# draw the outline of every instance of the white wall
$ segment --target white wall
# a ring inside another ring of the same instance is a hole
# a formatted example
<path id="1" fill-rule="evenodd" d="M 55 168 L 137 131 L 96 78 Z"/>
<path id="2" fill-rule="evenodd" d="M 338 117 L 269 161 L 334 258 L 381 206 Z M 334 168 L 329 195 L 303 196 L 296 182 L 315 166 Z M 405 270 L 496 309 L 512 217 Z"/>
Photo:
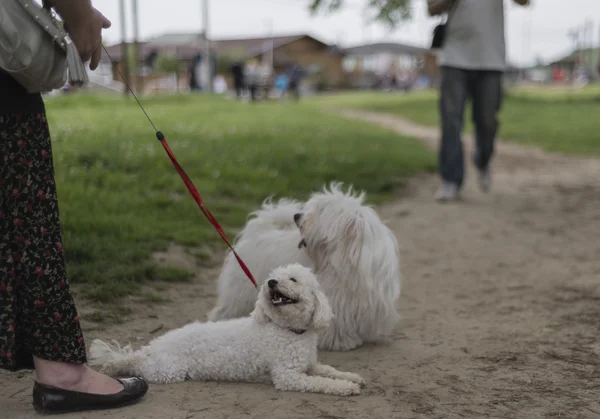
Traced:
<path id="1" fill-rule="evenodd" d="M 416 69 L 418 65 L 418 60 L 416 57 L 406 54 L 380 53 L 361 56 L 349 56 L 344 59 L 344 71 L 351 72 L 355 70 L 359 62 L 362 58 L 362 70 L 375 72 L 376 74 L 381 75 L 388 73 L 393 64 L 398 72 L 410 71 Z"/>

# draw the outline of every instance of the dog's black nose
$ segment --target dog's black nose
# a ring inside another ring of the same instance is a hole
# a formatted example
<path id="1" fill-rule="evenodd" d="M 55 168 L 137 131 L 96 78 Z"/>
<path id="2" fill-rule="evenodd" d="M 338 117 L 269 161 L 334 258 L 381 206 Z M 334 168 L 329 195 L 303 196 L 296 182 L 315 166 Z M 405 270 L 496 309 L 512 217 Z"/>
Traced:
<path id="1" fill-rule="evenodd" d="M 270 288 L 274 288 L 278 283 L 278 281 L 274 279 L 270 279 L 267 284 L 268 284 L 269 289 Z"/>
<path id="2" fill-rule="evenodd" d="M 302 214 L 300 213 L 296 213 L 294 216 L 294 220 L 297 224 L 299 222 L 302 216 Z"/>

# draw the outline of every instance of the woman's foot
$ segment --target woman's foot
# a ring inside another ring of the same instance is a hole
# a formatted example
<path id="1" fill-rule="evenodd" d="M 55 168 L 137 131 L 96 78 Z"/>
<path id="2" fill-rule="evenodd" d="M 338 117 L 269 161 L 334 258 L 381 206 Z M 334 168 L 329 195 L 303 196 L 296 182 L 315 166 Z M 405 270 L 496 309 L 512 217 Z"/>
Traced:
<path id="1" fill-rule="evenodd" d="M 85 365 L 64 363 L 42 360 L 38 358 L 34 358 L 36 369 L 36 382 L 33 392 L 33 402 L 35 410 L 41 413 L 64 413 L 97 409 L 110 409 L 131 404 L 142 398 L 148 392 L 148 383 L 141 378 L 126 378 L 117 380 L 95 371 Z"/>
<path id="2" fill-rule="evenodd" d="M 102 395 L 115 394 L 123 390 L 123 386 L 119 381 L 98 372 L 90 368 L 84 364 L 74 364 L 50 361 L 34 358 L 36 379 L 37 383 L 66 390 Z"/>

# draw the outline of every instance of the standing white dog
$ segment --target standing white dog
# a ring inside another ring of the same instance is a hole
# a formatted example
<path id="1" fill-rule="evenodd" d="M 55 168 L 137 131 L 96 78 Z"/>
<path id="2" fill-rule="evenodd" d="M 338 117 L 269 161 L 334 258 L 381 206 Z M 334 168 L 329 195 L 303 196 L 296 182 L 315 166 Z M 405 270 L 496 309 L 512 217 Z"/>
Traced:
<path id="1" fill-rule="evenodd" d="M 380 341 L 390 335 L 399 318 L 395 306 L 400 294 L 400 266 L 397 240 L 388 227 L 384 225 L 374 210 L 364 204 L 364 193 L 357 195 L 352 192 L 352 187 L 345 193 L 337 182 L 315 194 L 304 205 L 284 198 L 276 204 L 268 201 L 256 212 L 237 238 L 236 249 L 252 271 L 261 279 L 274 267 L 291 263 L 300 263 L 313 269 L 333 309 L 334 318 L 330 326 L 319 335 L 319 349 L 339 351 L 349 350 L 368 342 Z M 228 254 L 218 281 L 218 302 L 209 315 L 211 321 L 247 316 L 252 310 L 256 292 L 248 283 L 232 254 Z"/>
<path id="2" fill-rule="evenodd" d="M 152 383 L 171 383 L 192 380 L 256 381 L 269 374 L 274 385 L 279 390 L 311 392 L 341 395 L 357 395 L 365 382 L 358 374 L 340 371 L 317 362 L 317 332 L 328 326 L 331 318 L 331 310 L 326 297 L 318 288 L 317 280 L 308 268 L 297 264 L 275 269 L 261 289 L 252 316 L 239 319 L 205 323 L 195 322 L 167 333 L 137 351 L 110 345 L 99 340 L 93 340 L 90 350 L 90 365 L 102 366 L 103 373 L 111 375 L 129 374 L 141 376 Z"/>

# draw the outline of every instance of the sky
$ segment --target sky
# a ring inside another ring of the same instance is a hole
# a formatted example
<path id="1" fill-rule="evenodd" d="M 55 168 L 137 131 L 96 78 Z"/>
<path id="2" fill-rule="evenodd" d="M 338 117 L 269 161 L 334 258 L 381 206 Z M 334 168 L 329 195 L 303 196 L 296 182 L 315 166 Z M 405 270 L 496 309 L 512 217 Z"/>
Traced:
<path id="1" fill-rule="evenodd" d="M 413 0 L 413 19 L 391 32 L 383 24 L 371 23 L 365 18 L 364 5 L 368 0 L 346 0 L 347 8 L 334 14 L 311 15 L 308 10 L 309 0 L 209 0 L 209 36 L 215 39 L 307 33 L 327 42 L 348 46 L 373 42 L 399 42 L 426 47 L 430 44 L 431 32 L 440 19 L 427 17 L 426 0 Z M 563 56 L 573 48 L 574 42 L 568 35 L 573 28 L 582 27 L 588 18 L 593 25 L 589 42 L 596 46 L 600 43 L 600 0 L 533 0 L 529 7 L 518 6 L 511 0 L 504 0 L 506 7 L 506 30 L 507 54 L 509 62 L 518 65 L 533 64 L 538 58 L 546 61 Z M 165 33 L 202 32 L 202 0 L 139 0 L 139 32 L 141 40 Z M 121 23 L 119 9 L 119 0 L 93 0 L 94 6 L 105 14 L 114 24 L 104 34 L 105 45 L 121 41 Z M 126 21 L 128 40 L 133 36 L 131 0 L 126 0 L 127 12 Z"/>

